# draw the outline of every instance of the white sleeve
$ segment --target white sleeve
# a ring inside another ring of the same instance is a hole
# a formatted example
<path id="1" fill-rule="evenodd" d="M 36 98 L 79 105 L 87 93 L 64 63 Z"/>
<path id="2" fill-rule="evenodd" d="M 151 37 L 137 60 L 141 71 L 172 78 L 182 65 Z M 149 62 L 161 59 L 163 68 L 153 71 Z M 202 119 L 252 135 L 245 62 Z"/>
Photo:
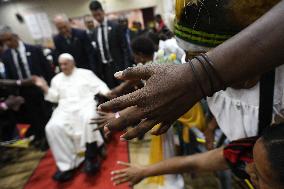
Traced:
<path id="1" fill-rule="evenodd" d="M 57 103 L 59 100 L 59 93 L 55 83 L 54 79 L 52 79 L 50 88 L 49 88 L 47 93 L 45 94 L 44 99 L 47 101 L 54 102 L 52 103 Z"/>
<path id="2" fill-rule="evenodd" d="M 110 90 L 106 84 L 99 78 L 94 74 L 95 73 L 90 72 L 90 79 L 91 83 L 90 83 L 96 92 L 94 93 L 99 93 L 104 95 L 108 93 L 109 91 L 110 93 Z"/>

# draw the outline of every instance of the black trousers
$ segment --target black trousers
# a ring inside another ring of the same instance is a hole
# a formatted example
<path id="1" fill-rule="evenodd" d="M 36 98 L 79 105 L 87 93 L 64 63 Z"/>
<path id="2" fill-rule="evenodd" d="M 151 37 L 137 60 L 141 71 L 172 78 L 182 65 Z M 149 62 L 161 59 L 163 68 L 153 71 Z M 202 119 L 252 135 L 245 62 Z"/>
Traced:
<path id="1" fill-rule="evenodd" d="M 42 91 L 41 91 L 37 88 L 33 87 L 29 87 L 31 88 L 20 89 L 19 94 L 21 96 L 25 99 L 25 102 L 17 113 L 17 123 L 21 123 L 30 124 L 31 126 L 27 133 L 27 136 L 34 135 L 35 135 L 35 139 L 41 139 L 46 136 L 45 135 L 45 126 L 47 123 L 51 115 L 52 110 L 51 109 L 51 105 L 44 101 L 44 97 Z"/>
<path id="2" fill-rule="evenodd" d="M 15 128 L 16 124 L 15 119 L 14 112 L 13 112 L 9 110 L 1 113 L 0 114 L 0 141 L 7 141 L 13 139 L 15 132 Z"/>

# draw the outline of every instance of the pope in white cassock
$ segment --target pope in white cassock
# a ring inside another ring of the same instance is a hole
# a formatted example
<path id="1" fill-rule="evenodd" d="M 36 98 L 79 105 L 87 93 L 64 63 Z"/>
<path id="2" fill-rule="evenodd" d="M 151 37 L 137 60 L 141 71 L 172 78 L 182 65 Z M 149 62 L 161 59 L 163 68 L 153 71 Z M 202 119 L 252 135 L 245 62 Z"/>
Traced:
<path id="1" fill-rule="evenodd" d="M 52 79 L 50 88 L 43 78 L 37 77 L 35 83 L 39 87 L 44 91 L 45 96 L 45 100 L 55 103 L 58 103 L 58 107 L 54 111 L 51 118 L 46 126 L 46 134 L 48 141 L 50 147 L 56 162 L 58 169 L 53 178 L 58 181 L 65 181 L 71 179 L 76 168 L 84 161 L 84 157 L 80 157 L 79 153 L 85 151 L 85 159 L 84 170 L 88 173 L 92 173 L 98 169 L 99 165 L 95 160 L 98 153 L 98 148 L 103 145 L 103 139 L 101 133 L 93 130 L 98 126 L 94 124 L 90 124 L 92 118 L 96 117 L 96 106 L 97 102 L 94 100 L 94 96 L 99 93 L 103 95 L 107 94 L 110 91 L 106 84 L 102 81 L 91 71 L 84 69 L 76 68 L 74 58 L 69 54 L 65 53 L 60 55 L 58 61 L 62 72 L 58 74 Z"/>

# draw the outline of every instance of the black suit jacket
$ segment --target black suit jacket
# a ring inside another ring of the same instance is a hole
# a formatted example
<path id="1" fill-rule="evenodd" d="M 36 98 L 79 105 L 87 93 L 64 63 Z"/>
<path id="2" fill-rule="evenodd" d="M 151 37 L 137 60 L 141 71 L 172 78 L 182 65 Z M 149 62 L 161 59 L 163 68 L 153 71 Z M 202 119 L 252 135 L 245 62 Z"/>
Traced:
<path id="1" fill-rule="evenodd" d="M 73 28 L 71 32 L 72 32 L 71 42 L 69 45 L 67 42 L 64 36 L 63 36 L 59 34 L 55 36 L 53 38 L 55 46 L 55 59 L 57 63 L 58 56 L 63 53 L 67 53 L 71 54 L 74 58 L 76 62 L 76 66 L 80 68 L 90 69 L 93 70 L 94 68 L 94 60 L 95 62 L 94 55 L 94 49 L 91 44 L 91 42 L 85 30 L 75 29 Z"/>
<path id="2" fill-rule="evenodd" d="M 44 77 L 49 83 L 53 77 L 53 73 L 51 69 L 51 65 L 48 62 L 43 54 L 42 50 L 40 47 L 26 44 L 24 44 L 26 49 L 27 59 L 30 71 L 31 71 L 31 75 L 35 75 Z M 5 72 L 7 79 L 19 79 L 17 72 L 17 71 L 13 58 L 11 49 L 7 49 L 9 50 L 5 51 L 2 57 L 2 60 L 5 65 Z"/>
<path id="3" fill-rule="evenodd" d="M 114 73 L 115 72 L 123 70 L 127 67 L 128 61 L 128 59 L 129 61 L 127 44 L 124 35 L 124 33 L 122 29 L 118 23 L 111 21 L 107 21 L 108 27 L 108 39 L 110 51 L 111 56 L 113 60 L 112 65 Z M 93 33 L 92 40 L 92 41 L 96 42 L 96 49 L 98 57 L 98 61 L 99 61 L 96 65 L 96 73 L 99 77 L 100 76 L 102 67 L 102 62 L 99 49 L 99 45 L 97 35 L 98 37 L 98 28 L 97 27 Z"/>

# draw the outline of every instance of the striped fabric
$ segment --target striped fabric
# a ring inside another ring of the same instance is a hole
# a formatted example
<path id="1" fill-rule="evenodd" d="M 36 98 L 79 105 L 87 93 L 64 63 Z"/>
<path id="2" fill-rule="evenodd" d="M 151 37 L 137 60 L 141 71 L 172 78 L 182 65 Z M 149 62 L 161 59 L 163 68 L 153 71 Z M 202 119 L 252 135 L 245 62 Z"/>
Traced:
<path id="1" fill-rule="evenodd" d="M 219 45 L 228 39 L 232 37 L 232 35 L 228 35 L 214 34 L 196 30 L 192 29 L 188 27 L 185 27 L 181 25 L 176 23 L 175 25 L 174 32 L 176 36 L 186 41 L 190 42 L 194 44 L 200 45 L 208 47 L 214 47 Z"/>
<path id="2" fill-rule="evenodd" d="M 246 164 L 252 163 L 253 161 L 253 148 L 258 138 L 259 137 L 252 137 L 250 138 L 242 139 L 235 141 L 234 141 L 227 145 L 224 149 L 224 157 L 226 160 L 229 166 L 234 174 L 241 179 L 245 180 L 249 188 L 253 188 L 253 185 L 251 184 L 249 175 L 247 174 L 245 170 Z"/>

